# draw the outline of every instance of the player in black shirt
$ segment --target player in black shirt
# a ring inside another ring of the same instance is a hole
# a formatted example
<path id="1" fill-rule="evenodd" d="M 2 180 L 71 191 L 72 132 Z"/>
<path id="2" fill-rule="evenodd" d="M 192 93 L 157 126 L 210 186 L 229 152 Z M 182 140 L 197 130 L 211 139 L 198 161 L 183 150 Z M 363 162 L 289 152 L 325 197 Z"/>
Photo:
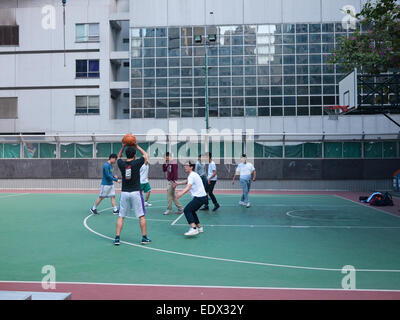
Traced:
<path id="1" fill-rule="evenodd" d="M 142 233 L 142 238 L 141 243 L 146 244 L 151 243 L 151 240 L 147 238 L 146 231 L 146 225 L 144 200 L 140 188 L 140 169 L 144 162 L 148 160 L 148 155 L 139 145 L 135 144 L 134 146 L 127 147 L 125 153 L 128 160 L 121 160 L 126 145 L 123 145 L 118 155 L 117 163 L 122 175 L 122 187 L 120 201 L 119 217 L 116 226 L 116 236 L 114 242 L 115 246 L 120 244 L 120 235 L 123 225 L 124 218 L 130 216 L 131 210 L 134 210 L 136 216 L 139 220 L 140 226 Z M 136 160 L 136 149 L 142 153 L 142 157 Z"/>

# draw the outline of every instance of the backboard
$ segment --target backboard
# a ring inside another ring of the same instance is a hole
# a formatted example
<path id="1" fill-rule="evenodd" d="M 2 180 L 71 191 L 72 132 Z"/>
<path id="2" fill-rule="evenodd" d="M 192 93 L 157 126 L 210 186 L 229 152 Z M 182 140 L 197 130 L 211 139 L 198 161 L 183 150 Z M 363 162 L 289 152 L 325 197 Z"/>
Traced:
<path id="1" fill-rule="evenodd" d="M 357 86 L 357 69 L 355 69 L 345 77 L 339 82 L 339 105 L 344 106 L 348 106 L 347 111 L 348 112 L 355 110 L 358 106 L 358 102 L 357 101 L 358 97 Z"/>

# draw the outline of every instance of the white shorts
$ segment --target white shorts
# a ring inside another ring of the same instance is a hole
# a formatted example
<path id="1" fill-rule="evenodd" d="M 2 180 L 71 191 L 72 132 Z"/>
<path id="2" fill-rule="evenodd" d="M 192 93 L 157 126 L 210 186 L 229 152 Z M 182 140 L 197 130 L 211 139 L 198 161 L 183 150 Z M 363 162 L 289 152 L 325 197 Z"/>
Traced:
<path id="1" fill-rule="evenodd" d="M 145 215 L 146 211 L 145 212 L 144 200 L 141 191 L 136 191 L 132 192 L 121 192 L 120 200 L 119 217 L 126 218 L 124 217 L 129 217 L 132 210 L 134 211 L 136 217 L 139 218 Z"/>
<path id="2" fill-rule="evenodd" d="M 104 198 L 115 197 L 115 189 L 114 185 L 101 185 L 101 188 L 99 196 L 100 198 Z"/>

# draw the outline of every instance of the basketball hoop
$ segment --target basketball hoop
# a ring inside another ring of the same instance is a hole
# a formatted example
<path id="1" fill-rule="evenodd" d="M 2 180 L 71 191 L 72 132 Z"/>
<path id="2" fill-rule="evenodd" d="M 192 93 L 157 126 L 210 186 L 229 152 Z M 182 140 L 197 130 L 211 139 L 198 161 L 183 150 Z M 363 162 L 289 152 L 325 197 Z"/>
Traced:
<path id="1" fill-rule="evenodd" d="M 355 108 L 351 108 L 347 105 L 348 106 L 335 105 L 331 105 L 333 106 L 324 106 L 324 109 L 325 113 L 330 117 L 327 119 L 332 120 L 338 120 L 338 116 L 349 112 Z"/>

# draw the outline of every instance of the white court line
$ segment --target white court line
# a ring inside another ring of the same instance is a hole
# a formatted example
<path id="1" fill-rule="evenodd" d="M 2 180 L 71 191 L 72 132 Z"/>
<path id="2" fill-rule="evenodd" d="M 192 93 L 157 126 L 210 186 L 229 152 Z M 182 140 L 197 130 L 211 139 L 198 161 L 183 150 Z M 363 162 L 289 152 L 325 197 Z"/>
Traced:
<path id="1" fill-rule="evenodd" d="M 20 194 L 15 194 L 3 196 L 0 196 L 0 199 L 11 197 L 23 196 L 24 195 L 28 195 L 31 193 L 18 193 Z"/>
<path id="2" fill-rule="evenodd" d="M 257 228 L 325 228 L 330 229 L 328 228 L 339 229 L 400 229 L 400 227 L 370 226 L 319 226 L 301 225 L 295 226 L 297 225 L 212 225 L 202 224 L 203 227 L 236 227 Z M 187 224 L 175 224 L 175 226 L 187 226 Z"/>
<path id="3" fill-rule="evenodd" d="M 258 224 L 250 225 L 246 225 L 224 224 L 200 224 L 204 227 L 223 227 L 256 228 L 325 228 L 330 229 L 328 228 L 337 229 L 400 229 L 400 226 L 396 227 L 384 226 L 330 226 L 324 225 L 320 226 L 306 225 L 256 225 Z M 170 220 L 162 219 L 145 218 L 147 221 L 170 222 Z M 174 224 L 171 223 L 171 226 L 187 226 L 187 224 L 177 224 L 176 222 L 181 216 L 176 219 Z M 134 217 L 126 217 L 130 219 L 138 220 L 138 218 Z"/>
<path id="4" fill-rule="evenodd" d="M 160 287 L 187 288 L 192 288 L 233 289 L 265 290 L 284 290 L 307 291 L 330 291 L 353 292 L 400 292 L 400 290 L 382 289 L 353 289 L 331 288 L 299 288 L 277 287 L 257 287 L 251 286 L 247 287 L 239 286 L 221 286 L 199 285 L 183 285 L 175 284 L 177 285 L 159 284 L 151 284 L 129 283 L 112 283 L 90 282 L 67 282 L 57 281 L 56 284 L 89 285 L 119 286 L 137 286 Z M 21 283 L 36 284 L 40 284 L 43 282 L 37 281 L 20 281 L 0 280 L 0 283 Z"/>
<path id="5" fill-rule="evenodd" d="M 358 207 L 360 206 L 352 205 L 328 205 L 320 204 L 322 205 L 314 204 L 315 205 L 309 204 L 272 204 L 262 205 L 252 204 L 251 207 L 260 207 L 264 208 L 273 207 L 305 207 L 310 208 L 308 207 L 313 207 L 320 208 L 318 207 L 335 208 L 353 208 Z M 233 204 L 235 205 L 221 205 L 221 208 L 225 207 L 244 208 L 238 204 Z M 152 206 L 150 207 L 146 207 L 146 211 L 148 209 L 153 209 L 166 208 L 166 206 Z M 111 209 L 111 207 L 106 209 Z"/>
<path id="6" fill-rule="evenodd" d="M 159 219 L 147 218 L 146 216 L 146 220 L 151 221 L 157 221 L 166 222 L 170 222 L 170 220 L 163 219 Z M 106 208 L 98 211 L 98 213 L 99 213 L 112 209 L 112 207 L 108 207 L 110 208 Z M 127 218 L 139 220 L 138 218 L 134 217 L 127 216 L 129 217 L 125 217 Z M 117 216 L 119 215 L 114 215 Z"/>
<path id="7" fill-rule="evenodd" d="M 275 204 L 259 205 L 255 205 L 251 204 L 251 207 L 261 207 L 265 208 L 272 207 L 319 207 L 336 208 L 353 207 L 351 208 L 357 207 L 354 205 L 323 205 L 325 204 L 318 205 L 298 204 Z M 226 207 L 231 207 L 244 208 L 238 204 L 236 205 L 220 205 L 221 208 Z"/>
<path id="8" fill-rule="evenodd" d="M 110 207 L 108 208 L 107 208 L 100 210 L 96 211 L 99 213 L 112 209 L 114 208 Z"/>
<path id="9" fill-rule="evenodd" d="M 183 212 L 180 216 L 171 223 L 171 226 L 175 225 L 182 217 L 184 214 Z"/>
<path id="10" fill-rule="evenodd" d="M 309 205 L 303 204 L 305 205 L 297 204 L 278 204 L 260 205 L 256 205 L 252 204 L 251 207 L 255 207 L 264 208 L 268 209 L 268 207 L 307 207 L 307 208 L 311 207 L 320 208 L 318 207 L 329 208 L 354 208 L 359 206 L 351 205 Z M 221 205 L 220 208 L 228 207 L 231 208 L 244 208 L 238 204 L 236 205 Z M 166 206 L 152 206 L 150 207 L 146 207 L 146 210 L 154 208 L 155 209 L 166 208 Z"/>
<path id="11" fill-rule="evenodd" d="M 152 201 L 148 201 L 151 203 L 162 202 L 167 202 L 167 200 L 156 200 Z"/>
<path id="12" fill-rule="evenodd" d="M 309 210 L 305 209 L 301 209 L 303 210 L 294 210 L 286 212 L 286 215 L 292 217 L 292 218 L 296 218 L 306 220 L 323 221 L 333 221 L 330 219 L 326 219 L 310 218 L 293 215 L 292 213 L 297 212 L 306 212 Z M 335 221 L 360 221 L 360 219 L 335 219 Z M 324 211 L 324 209 L 320 209 L 320 211 Z"/>
<path id="13" fill-rule="evenodd" d="M 253 265 L 273 267 L 283 268 L 298 269 L 308 270 L 323 271 L 330 271 L 341 272 L 342 269 L 315 267 L 300 266 L 290 265 L 276 264 L 260 262 L 244 261 L 245 260 L 228 259 L 208 256 L 198 255 L 156 248 L 132 243 L 124 241 L 120 241 L 121 243 L 146 250 L 148 250 L 165 253 L 183 256 L 204 259 L 208 260 L 228 262 Z M 98 232 L 92 229 L 88 226 L 87 221 L 94 214 L 91 214 L 85 218 L 83 222 L 84 227 L 91 232 L 103 238 L 110 240 L 114 240 L 114 239 Z M 375 272 L 396 273 L 400 273 L 400 270 L 370 269 L 356 269 L 356 271 L 363 272 Z"/>
<path id="14" fill-rule="evenodd" d="M 258 224 L 250 225 L 233 225 L 235 224 L 226 225 L 202 224 L 203 227 L 237 227 L 242 228 L 240 227 L 251 228 L 308 228 L 324 228 L 331 229 L 329 228 L 336 229 L 400 229 L 400 227 L 380 226 L 323 226 L 301 225 L 296 226 L 294 225 L 256 225 Z M 187 224 L 177 224 L 178 220 L 185 214 L 181 214 L 175 221 L 171 223 L 171 225 L 178 226 L 187 226 Z M 171 220 L 163 219 L 146 218 L 147 221 L 168 222 Z M 97 212 L 103 212 L 112 209 L 112 207 L 104 209 Z M 138 218 L 134 217 L 125 217 L 131 219 L 138 220 Z"/>

